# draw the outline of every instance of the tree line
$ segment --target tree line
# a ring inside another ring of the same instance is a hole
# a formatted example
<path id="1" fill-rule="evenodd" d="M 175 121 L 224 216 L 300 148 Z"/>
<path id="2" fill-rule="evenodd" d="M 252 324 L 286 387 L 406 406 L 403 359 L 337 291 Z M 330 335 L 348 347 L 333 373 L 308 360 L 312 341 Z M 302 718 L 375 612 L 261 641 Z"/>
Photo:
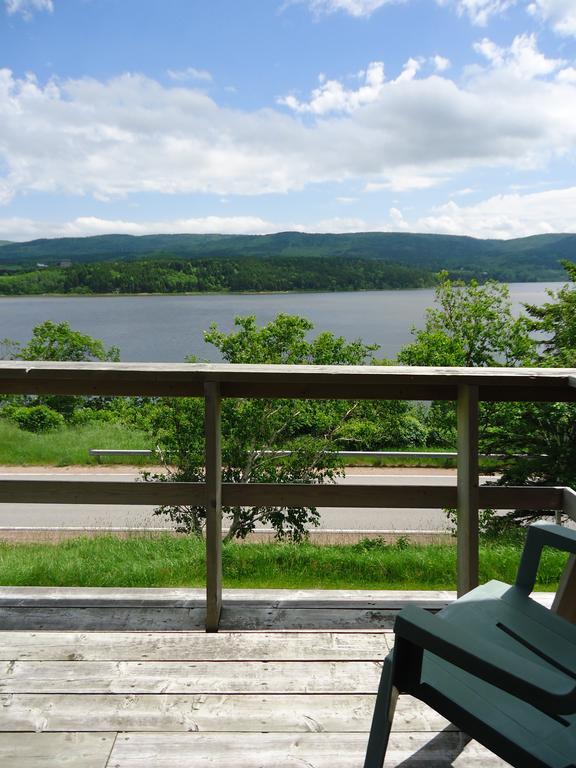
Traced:
<path id="1" fill-rule="evenodd" d="M 428 287 L 434 284 L 434 273 L 413 267 L 384 261 L 356 258 L 335 259 L 320 257 L 284 258 L 235 258 L 185 259 L 165 257 L 157 257 L 130 261 L 111 261 L 73 264 L 66 267 L 38 267 L 10 274 L 0 274 L 0 295 L 81 294 L 135 294 L 150 293 L 167 294 L 205 292 L 324 291 L 350 291 L 374 289 L 400 289 Z"/>

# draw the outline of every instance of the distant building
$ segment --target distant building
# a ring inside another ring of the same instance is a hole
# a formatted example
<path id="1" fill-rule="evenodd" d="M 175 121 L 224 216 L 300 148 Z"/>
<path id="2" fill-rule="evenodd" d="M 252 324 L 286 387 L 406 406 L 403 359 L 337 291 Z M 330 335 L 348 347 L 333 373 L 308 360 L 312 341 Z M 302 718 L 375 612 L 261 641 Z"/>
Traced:
<path id="1" fill-rule="evenodd" d="M 38 263 L 36 264 L 37 268 L 48 268 L 48 265 L 44 263 Z"/>
<path id="2" fill-rule="evenodd" d="M 64 259 L 66 260 L 61 260 L 59 263 L 59 267 L 63 268 L 67 268 L 72 266 L 72 264 L 71 260 L 70 260 Z"/>

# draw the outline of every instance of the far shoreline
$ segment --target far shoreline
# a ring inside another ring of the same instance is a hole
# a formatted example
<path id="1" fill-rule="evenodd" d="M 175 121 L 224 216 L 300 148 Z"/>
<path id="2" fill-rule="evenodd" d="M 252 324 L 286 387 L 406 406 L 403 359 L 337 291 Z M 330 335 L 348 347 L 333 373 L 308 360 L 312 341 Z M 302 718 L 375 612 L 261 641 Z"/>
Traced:
<path id="1" fill-rule="evenodd" d="M 388 291 L 397 293 L 413 291 L 426 291 L 434 289 L 435 284 L 418 287 L 350 289 L 333 290 L 307 289 L 256 291 L 212 291 L 178 292 L 105 293 L 62 293 L 0 294 L 0 300 L 9 299 L 34 298 L 116 298 L 169 297 L 228 296 L 264 296 L 302 294 L 338 294 L 342 293 L 351 294 L 371 293 Z M 565 284 L 566 280 L 559 279 L 555 280 L 546 279 L 544 280 L 520 280 L 508 281 L 498 280 L 494 281 L 507 285 L 528 284 Z"/>

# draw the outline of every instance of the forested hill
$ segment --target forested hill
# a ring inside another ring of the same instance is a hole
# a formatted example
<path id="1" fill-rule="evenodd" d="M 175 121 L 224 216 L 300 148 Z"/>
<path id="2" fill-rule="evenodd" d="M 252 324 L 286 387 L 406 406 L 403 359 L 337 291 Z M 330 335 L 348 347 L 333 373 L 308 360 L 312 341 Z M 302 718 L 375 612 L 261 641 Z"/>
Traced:
<path id="1" fill-rule="evenodd" d="M 515 240 L 483 240 L 457 236 L 399 233 L 311 234 L 295 232 L 283 232 L 278 234 L 257 236 L 235 235 L 156 235 L 146 236 L 112 235 L 78 238 L 43 239 L 22 243 L 8 243 L 0 246 L 0 267 L 35 267 L 37 263 L 52 265 L 66 259 L 76 263 L 131 260 L 146 258 L 220 259 L 257 258 L 287 258 L 317 257 L 357 259 L 376 259 L 430 272 L 446 269 L 454 276 L 488 278 L 506 280 L 544 280 L 563 279 L 562 259 L 576 260 L 576 234 L 539 235 Z"/>
<path id="2" fill-rule="evenodd" d="M 104 261 L 88 263 L 76 263 L 66 267 L 50 266 L 7 271 L 3 275 L 0 267 L 0 295 L 79 294 L 109 294 L 217 292 L 290 291 L 352 291 L 357 290 L 418 288 L 430 286 L 434 283 L 434 273 L 380 260 L 317 257 L 285 258 L 232 257 L 224 258 L 214 257 L 207 259 L 161 258 L 143 258 L 126 261 Z"/>

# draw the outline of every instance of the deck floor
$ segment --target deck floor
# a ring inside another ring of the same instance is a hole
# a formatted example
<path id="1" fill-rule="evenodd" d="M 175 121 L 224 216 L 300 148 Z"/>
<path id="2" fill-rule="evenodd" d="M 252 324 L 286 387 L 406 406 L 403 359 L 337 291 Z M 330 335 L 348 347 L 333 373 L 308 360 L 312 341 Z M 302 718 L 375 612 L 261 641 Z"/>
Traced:
<path id="1" fill-rule="evenodd" d="M 201 631 L 203 618 L 202 593 L 191 590 L 113 590 L 0 588 L 0 765 L 4 768 L 45 768 L 49 766 L 96 768 L 194 768 L 202 766 L 239 767 L 361 768 L 382 661 L 393 642 L 391 627 L 396 610 L 410 602 L 437 609 L 453 596 L 449 593 L 236 591 L 227 593 L 221 633 L 208 635 Z M 424 705 L 402 696 L 397 708 L 386 767 L 487 768 L 506 765 Z"/>

